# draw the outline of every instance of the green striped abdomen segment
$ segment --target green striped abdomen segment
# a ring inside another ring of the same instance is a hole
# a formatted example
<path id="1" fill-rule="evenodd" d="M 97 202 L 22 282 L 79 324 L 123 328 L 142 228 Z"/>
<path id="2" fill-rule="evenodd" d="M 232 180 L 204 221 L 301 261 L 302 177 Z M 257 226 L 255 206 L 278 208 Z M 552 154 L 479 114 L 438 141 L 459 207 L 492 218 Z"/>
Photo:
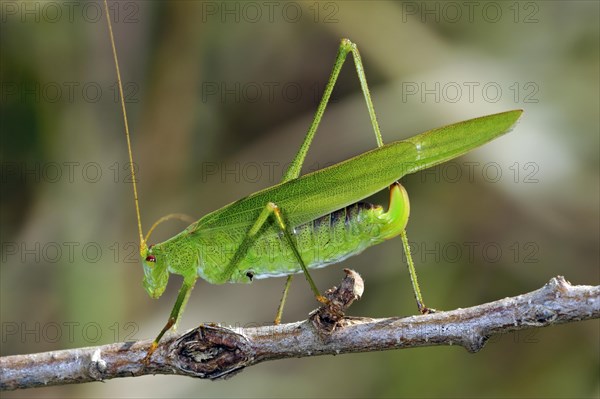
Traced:
<path id="1" fill-rule="evenodd" d="M 348 257 L 361 252 L 368 247 L 383 241 L 386 229 L 386 220 L 381 218 L 383 211 L 381 207 L 365 203 L 356 203 L 310 222 L 290 229 L 293 238 L 301 256 L 308 268 L 318 268 L 339 262 Z M 229 281 L 234 282 L 248 282 L 251 276 L 255 278 L 261 278 L 281 276 L 301 272 L 301 268 L 283 234 L 271 223 L 248 251 Z"/>

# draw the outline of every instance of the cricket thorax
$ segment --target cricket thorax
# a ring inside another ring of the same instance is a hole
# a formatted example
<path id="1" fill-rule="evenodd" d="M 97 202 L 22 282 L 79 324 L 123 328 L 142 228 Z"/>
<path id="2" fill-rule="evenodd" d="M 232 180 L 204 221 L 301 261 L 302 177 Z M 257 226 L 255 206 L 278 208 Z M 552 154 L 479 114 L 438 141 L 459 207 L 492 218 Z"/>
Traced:
<path id="1" fill-rule="evenodd" d="M 156 247 L 164 258 L 169 272 L 186 277 L 196 274 L 196 269 L 200 261 L 199 256 L 199 242 L 184 232 L 163 243 L 155 245 Z"/>

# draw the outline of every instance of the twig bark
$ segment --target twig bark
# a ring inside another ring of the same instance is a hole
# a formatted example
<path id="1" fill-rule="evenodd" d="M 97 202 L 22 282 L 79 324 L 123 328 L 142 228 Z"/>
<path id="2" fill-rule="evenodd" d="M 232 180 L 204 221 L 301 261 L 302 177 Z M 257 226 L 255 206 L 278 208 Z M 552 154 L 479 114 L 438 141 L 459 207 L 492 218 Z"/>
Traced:
<path id="1" fill-rule="evenodd" d="M 150 374 L 177 374 L 210 379 L 229 377 L 247 367 L 264 361 L 284 358 L 385 350 L 438 345 L 461 345 L 471 352 L 478 352 L 491 336 L 508 332 L 600 317 L 600 286 L 573 286 L 561 276 L 552 279 L 543 287 L 533 292 L 464 309 L 402 318 L 387 318 L 381 319 L 344 317 L 344 310 L 356 299 L 362 295 L 363 283 L 359 274 L 345 269 L 346 275 L 340 287 L 326 292 L 331 303 L 312 312 L 308 320 L 283 325 L 236 329 L 213 325 L 204 325 L 179 335 L 167 335 L 148 363 L 143 362 L 151 341 L 112 344 L 102 346 L 0 358 L 0 390 L 10 390 L 55 385 L 79 383 Z"/>

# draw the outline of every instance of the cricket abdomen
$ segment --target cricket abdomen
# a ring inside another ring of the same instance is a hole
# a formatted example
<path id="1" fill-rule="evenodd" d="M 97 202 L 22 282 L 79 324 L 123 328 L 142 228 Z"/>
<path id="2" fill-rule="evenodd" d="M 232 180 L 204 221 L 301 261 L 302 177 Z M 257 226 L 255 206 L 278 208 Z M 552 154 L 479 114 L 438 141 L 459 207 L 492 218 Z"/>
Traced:
<path id="1" fill-rule="evenodd" d="M 348 257 L 359 253 L 368 247 L 382 241 L 381 230 L 384 224 L 380 217 L 383 212 L 382 207 L 363 202 L 359 202 L 314 220 L 291 229 L 292 236 L 302 258 L 308 268 L 318 268 L 340 262 Z M 255 279 L 301 272 L 301 268 L 292 251 L 282 234 L 266 236 L 260 243 L 260 247 L 266 250 L 265 254 L 269 258 L 263 258 L 261 262 L 256 263 L 253 271 Z"/>
<path id="2" fill-rule="evenodd" d="M 382 207 L 363 202 L 356 203 L 291 229 L 293 239 L 303 260 L 308 268 L 320 268 L 343 260 L 387 239 L 394 237 L 403 231 L 408 221 L 409 207 L 408 198 L 404 189 L 399 185 L 393 185 L 390 194 L 390 208 L 385 214 Z M 276 277 L 301 272 L 302 270 L 283 234 L 270 225 L 269 230 L 262 235 L 248 252 L 229 281 L 236 282 L 256 278 Z"/>

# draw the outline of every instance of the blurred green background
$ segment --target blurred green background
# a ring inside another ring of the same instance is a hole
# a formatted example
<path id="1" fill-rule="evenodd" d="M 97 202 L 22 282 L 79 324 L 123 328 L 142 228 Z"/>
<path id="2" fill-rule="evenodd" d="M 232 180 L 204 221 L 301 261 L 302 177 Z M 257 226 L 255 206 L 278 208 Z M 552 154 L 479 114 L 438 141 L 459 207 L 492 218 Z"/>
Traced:
<path id="1" fill-rule="evenodd" d="M 360 48 L 385 141 L 398 140 L 451 122 L 516 108 L 525 109 L 521 122 L 510 134 L 451 163 L 403 179 L 413 206 L 408 230 L 427 305 L 444 310 L 470 306 L 534 290 L 559 273 L 575 284 L 599 285 L 599 3 L 590 1 L 492 2 L 246 2 L 155 1 L 110 3 L 125 89 L 145 228 L 164 213 L 183 212 L 198 217 L 277 181 L 302 140 L 330 72 L 340 37 L 350 37 Z M 103 9 L 99 2 L 1 2 L 1 79 L 2 83 L 1 288 L 2 355 L 30 353 L 154 337 L 167 319 L 181 280 L 174 276 L 161 300 L 149 299 L 141 285 L 142 271 L 136 256 L 137 236 L 120 107 L 116 97 L 115 74 Z M 591 321 L 496 337 L 477 355 L 456 346 L 268 362 L 251 368 L 228 381 L 214 383 L 167 375 L 9 393 L 2 397 L 442 397 L 599 397 L 599 321 Z M 409 315 L 416 311 L 399 239 L 393 240 L 312 275 L 322 290 L 339 282 L 344 266 L 360 271 L 366 282 L 365 297 L 351 308 L 351 314 L 377 317 Z M 305 164 L 307 172 L 374 148 L 375 143 L 354 68 L 347 63 Z M 266 279 L 247 285 L 212 286 L 199 280 L 179 328 L 185 330 L 207 320 L 242 326 L 270 323 L 274 315 L 285 279 Z M 316 305 L 303 278 L 296 278 L 283 320 L 302 320 Z M 185 227 L 176 221 L 160 226 L 152 241 L 164 240 Z M 386 192 L 370 200 L 386 203 Z"/>

